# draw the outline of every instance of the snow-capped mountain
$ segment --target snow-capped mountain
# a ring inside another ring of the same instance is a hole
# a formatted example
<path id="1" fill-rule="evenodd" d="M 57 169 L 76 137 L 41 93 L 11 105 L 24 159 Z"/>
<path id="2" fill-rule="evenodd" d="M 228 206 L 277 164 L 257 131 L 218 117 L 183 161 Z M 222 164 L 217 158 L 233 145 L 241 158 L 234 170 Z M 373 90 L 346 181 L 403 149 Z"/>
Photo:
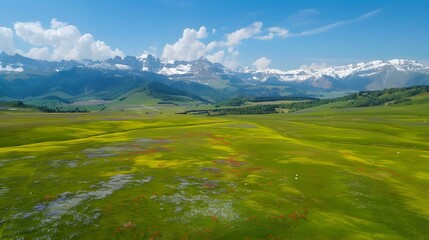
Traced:
<path id="1" fill-rule="evenodd" d="M 56 61 L 58 62 L 51 61 L 37 60 L 29 58 L 16 54 L 12 56 L 7 54 L 3 52 L 0 52 L 0 72 L 6 73 L 9 72 L 26 72 L 37 73 L 56 72 L 64 70 L 69 70 L 71 68 L 82 64 L 75 61 Z"/>
<path id="2" fill-rule="evenodd" d="M 164 64 L 163 68 L 157 73 L 167 75 L 170 79 L 175 80 L 184 80 L 207 84 L 213 81 L 221 79 L 221 75 L 222 76 L 231 72 L 231 71 L 222 65 L 217 63 L 212 63 L 205 58 L 200 58 L 193 61 L 170 61 Z"/>
<path id="3" fill-rule="evenodd" d="M 149 72 L 164 75 L 171 80 L 178 80 L 188 82 L 194 82 L 211 86 L 217 88 L 226 88 L 230 87 L 239 88 L 249 86 L 274 84 L 288 86 L 292 84 L 294 88 L 332 90 L 373 90 L 394 87 L 401 87 L 414 85 L 429 84 L 429 66 L 412 60 L 396 59 L 385 61 L 379 60 L 354 64 L 316 68 L 305 67 L 298 69 L 285 71 L 276 69 L 268 69 L 261 71 L 255 71 L 247 67 L 234 70 L 229 69 L 218 63 L 212 63 L 207 58 L 202 58 L 192 61 L 174 61 L 157 58 L 149 54 L 143 54 L 137 57 L 129 56 L 123 58 L 117 57 L 101 61 L 84 60 L 76 61 L 47 61 L 30 59 L 17 54 L 12 56 L 0 52 L 0 74 L 35 74 L 39 73 L 44 74 L 70 70 L 76 67 L 91 69 L 95 71 L 101 70 L 116 71 L 138 74 Z"/>
<path id="4" fill-rule="evenodd" d="M 105 69 L 114 70 L 133 71 L 138 72 L 147 71 L 168 76 L 171 80 L 182 79 L 199 82 L 204 82 L 204 78 L 208 80 L 219 74 L 225 74 L 231 71 L 220 64 L 212 63 L 205 58 L 201 58 L 193 61 L 177 61 L 157 58 L 150 54 L 143 54 L 137 57 L 129 56 L 122 59 L 119 57 L 102 61 L 80 61 L 80 63 L 86 67 L 96 69 Z"/>
<path id="5" fill-rule="evenodd" d="M 417 62 L 417 61 L 401 59 L 391 59 L 393 60 L 383 61 L 379 60 L 346 65 L 325 67 L 323 68 L 303 68 L 286 71 L 275 69 L 267 69 L 263 71 L 256 71 L 247 76 L 247 80 L 256 80 L 264 82 L 294 82 L 308 85 L 317 88 L 327 89 L 336 88 L 347 88 L 353 90 L 374 90 L 393 87 L 401 87 L 419 84 L 429 84 L 429 66 Z"/>
<path id="6" fill-rule="evenodd" d="M 4 68 L 2 65 L 0 65 L 0 73 L 1 71 L 8 72 L 22 72 L 24 71 L 22 67 L 20 66 L 19 66 L 15 68 L 11 65 L 10 64 L 6 64 Z M 0 63 L 1 64 L 1 61 Z"/>
<path id="7" fill-rule="evenodd" d="M 143 54 L 137 57 L 131 56 L 127 56 L 123 58 L 117 57 L 110 59 L 99 61 L 88 60 L 58 61 L 48 61 L 31 59 L 17 54 L 12 56 L 2 52 L 0 54 L 0 71 L 7 73 L 17 72 L 30 73 L 52 73 L 62 71 L 67 71 L 75 67 L 86 68 L 96 70 L 108 70 L 132 72 L 138 73 L 145 72 L 152 72 L 168 76 L 171 80 L 185 80 L 204 83 L 218 78 L 220 74 L 229 74 L 231 71 L 222 65 L 217 63 L 212 63 L 205 58 L 201 58 L 193 61 L 171 61 L 164 59 L 157 58 L 149 54 Z"/>
<path id="8" fill-rule="evenodd" d="M 298 81 L 315 80 L 324 76 L 339 79 L 346 78 L 351 76 L 368 77 L 387 70 L 394 70 L 402 72 L 424 72 L 429 73 L 429 66 L 417 62 L 412 60 L 397 59 L 393 59 L 388 61 L 383 61 L 379 60 L 368 62 L 363 62 L 355 64 L 328 67 L 324 68 L 303 68 L 286 71 L 275 69 L 268 69 L 261 71 L 256 71 L 252 74 L 255 80 L 267 81 L 267 78 L 275 76 L 281 81 Z"/>

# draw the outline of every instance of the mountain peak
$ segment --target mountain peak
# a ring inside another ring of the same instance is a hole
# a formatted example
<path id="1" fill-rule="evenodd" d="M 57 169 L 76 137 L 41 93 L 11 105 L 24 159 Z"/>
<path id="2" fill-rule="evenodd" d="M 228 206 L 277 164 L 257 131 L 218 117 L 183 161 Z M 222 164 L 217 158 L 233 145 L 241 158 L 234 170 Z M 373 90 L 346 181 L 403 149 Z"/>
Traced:
<path id="1" fill-rule="evenodd" d="M 342 79 L 351 76 L 367 77 L 376 74 L 381 73 L 387 70 L 392 69 L 402 72 L 418 72 L 429 73 L 429 66 L 418 63 L 417 61 L 404 59 L 392 59 L 387 61 L 377 60 L 352 64 L 333 66 L 319 68 L 317 67 L 304 67 L 297 69 L 284 71 L 275 69 L 268 69 L 255 71 L 253 75 L 259 80 L 264 81 L 271 76 L 276 76 L 283 81 L 297 81 L 314 80 L 322 78 L 324 76 L 331 77 L 337 79 Z"/>
<path id="2" fill-rule="evenodd" d="M 198 57 L 197 61 L 209 62 L 212 63 L 204 56 L 203 56 L 199 58 Z"/>
<path id="3" fill-rule="evenodd" d="M 92 69 L 117 70 L 137 73 L 147 71 L 167 75 L 170 79 L 177 80 L 184 80 L 202 83 L 206 84 L 217 79 L 224 79 L 226 75 L 252 81 L 256 80 L 264 82 L 271 77 L 275 77 L 280 81 L 289 81 L 293 82 L 310 81 L 316 81 L 326 77 L 339 80 L 351 77 L 355 77 L 364 78 L 395 71 L 406 73 L 410 72 L 417 73 L 429 74 L 429 66 L 416 62 L 418 61 L 403 59 L 377 60 L 352 64 L 332 66 L 321 65 L 317 66 L 302 67 L 297 69 L 289 70 L 274 69 L 268 68 L 264 70 L 253 70 L 249 68 L 242 68 L 234 70 L 229 69 L 218 63 L 213 63 L 204 56 L 192 61 L 178 61 L 161 59 L 147 53 L 142 54 L 136 57 L 131 56 L 127 56 L 123 58 L 117 57 L 111 59 L 96 61 L 91 60 L 69 61 L 47 61 L 37 60 L 25 57 L 18 54 L 11 56 L 4 52 L 0 52 L 1 61 L 4 70 L 7 65 L 11 67 L 7 69 L 19 69 L 43 72 L 48 72 L 67 71 L 74 67 L 83 65 Z"/>
<path id="4" fill-rule="evenodd" d="M 139 60 L 142 61 L 143 61 L 147 59 L 157 59 L 156 57 L 149 53 L 143 53 L 135 57 Z"/>
<path id="5" fill-rule="evenodd" d="M 390 59 L 392 60 L 388 60 L 388 62 L 394 65 L 398 65 L 411 64 L 416 64 L 417 62 L 418 61 L 403 59 Z"/>
<path id="6" fill-rule="evenodd" d="M 115 56 L 113 59 L 113 60 L 118 61 L 122 60 L 124 59 L 119 56 Z"/>

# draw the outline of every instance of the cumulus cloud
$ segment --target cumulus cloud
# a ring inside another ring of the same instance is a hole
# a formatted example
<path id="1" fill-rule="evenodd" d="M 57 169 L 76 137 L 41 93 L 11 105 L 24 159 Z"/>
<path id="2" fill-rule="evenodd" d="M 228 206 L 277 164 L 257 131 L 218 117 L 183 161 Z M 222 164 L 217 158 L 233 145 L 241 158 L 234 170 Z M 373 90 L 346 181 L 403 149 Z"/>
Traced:
<path id="1" fill-rule="evenodd" d="M 207 42 L 203 42 L 207 35 L 206 27 L 202 26 L 198 30 L 188 28 L 184 29 L 182 37 L 176 42 L 172 44 L 165 44 L 162 55 L 165 58 L 172 60 L 185 60 L 190 61 L 205 56 L 211 61 L 221 63 L 227 67 L 232 68 L 238 67 L 238 63 L 237 59 L 239 55 L 239 44 L 248 39 L 265 40 L 263 41 L 271 40 L 275 38 L 283 38 L 304 36 L 318 34 L 329 31 L 340 26 L 351 24 L 366 20 L 379 14 L 381 9 L 371 11 L 353 19 L 336 22 L 316 28 L 307 30 L 299 33 L 291 33 L 288 29 L 278 26 L 272 26 L 267 28 L 263 28 L 263 23 L 259 21 L 254 22 L 249 25 L 228 33 L 224 34 L 223 39 L 219 39 L 215 41 Z M 296 13 L 287 19 L 286 23 L 296 26 L 300 25 L 303 26 L 315 22 L 314 17 L 319 15 L 318 9 L 306 9 Z M 266 69 L 272 61 L 264 56 L 253 63 L 256 69 L 261 70 Z M 217 32 L 215 28 L 211 30 L 212 35 Z"/>
<path id="2" fill-rule="evenodd" d="M 240 43 L 247 39 L 270 40 L 276 37 L 284 38 L 288 37 L 289 31 L 284 28 L 276 26 L 262 29 L 262 22 L 254 22 L 254 23 L 224 35 L 224 39 L 216 41 L 204 42 L 204 40 L 208 35 L 205 26 L 201 26 L 198 30 L 189 28 L 184 29 L 182 36 L 178 41 L 172 44 L 166 44 L 163 49 L 162 57 L 172 60 L 182 60 L 191 61 L 204 56 L 212 62 L 218 62 L 229 68 L 235 68 L 239 66 L 237 59 L 239 55 L 239 51 L 235 49 Z M 212 33 L 213 35 L 216 31 L 212 29 Z M 270 60 L 265 58 L 269 64 Z"/>
<path id="3" fill-rule="evenodd" d="M 272 27 L 268 28 L 268 33 L 267 35 L 255 37 L 258 39 L 263 40 L 270 40 L 277 36 L 282 38 L 286 38 L 287 37 L 289 32 L 287 29 L 279 27 Z"/>
<path id="4" fill-rule="evenodd" d="M 52 19 L 50 28 L 48 30 L 43 28 L 40 22 L 18 22 L 14 24 L 14 27 L 16 35 L 32 45 L 36 46 L 36 48 L 32 48 L 29 52 L 23 54 L 29 57 L 38 59 L 55 60 L 88 59 L 98 60 L 110 58 L 117 56 L 123 57 L 124 53 L 118 49 L 112 50 L 104 41 L 96 40 L 90 33 L 81 34 L 77 27 L 54 19 Z"/>
<path id="5" fill-rule="evenodd" d="M 205 51 L 209 52 L 213 50 L 214 49 L 219 46 L 219 43 L 215 41 L 214 41 L 210 42 L 210 43 L 206 45 L 206 47 Z"/>
<path id="6" fill-rule="evenodd" d="M 194 60 L 203 56 L 204 56 L 207 50 L 207 46 L 199 40 L 207 37 L 206 26 L 201 26 L 198 31 L 194 29 L 188 28 L 184 29 L 182 36 L 178 41 L 171 45 L 166 43 L 163 50 L 162 57 L 173 60 L 184 60 L 189 61 Z"/>
<path id="7" fill-rule="evenodd" d="M 237 69 L 235 68 L 239 67 L 239 63 L 236 58 L 231 57 L 227 57 L 229 58 L 225 58 L 222 63 L 224 66 L 230 69 Z"/>
<path id="8" fill-rule="evenodd" d="M 276 37 L 286 38 L 289 32 L 287 29 L 277 26 L 268 28 L 264 30 L 262 29 L 263 23 L 261 22 L 255 22 L 250 25 L 246 27 L 237 30 L 233 32 L 226 35 L 226 40 L 220 44 L 226 46 L 232 47 L 230 46 L 235 46 L 239 44 L 244 40 L 252 38 L 262 40 L 270 40 Z"/>
<path id="9" fill-rule="evenodd" d="M 8 54 L 14 54 L 15 52 L 14 44 L 13 40 L 14 36 L 12 30 L 9 28 L 4 27 L 0 27 L 0 51 L 3 51 Z"/>
<path id="10" fill-rule="evenodd" d="M 233 47 L 228 47 L 227 52 L 227 53 L 221 63 L 228 68 L 233 69 L 239 67 L 238 56 L 239 58 L 239 51 L 234 49 Z"/>
<path id="11" fill-rule="evenodd" d="M 209 55 L 208 54 L 207 59 L 210 61 L 214 63 L 220 63 L 224 60 L 223 59 L 225 52 L 226 51 L 222 50 L 220 51 L 219 51 L 211 55 Z"/>
<path id="12" fill-rule="evenodd" d="M 44 47 L 42 48 L 32 48 L 26 53 L 19 50 L 18 51 L 19 54 L 24 55 L 30 58 L 37 59 L 50 59 L 51 55 L 50 49 L 48 47 Z"/>
<path id="13" fill-rule="evenodd" d="M 226 35 L 226 39 L 227 39 L 223 44 L 227 46 L 233 46 L 237 45 L 243 41 L 243 40 L 248 39 L 253 37 L 261 32 L 262 24 L 262 22 L 255 22 L 250 25 L 246 27 L 237 30 L 233 32 Z"/>
<path id="14" fill-rule="evenodd" d="M 271 60 L 265 57 L 262 57 L 254 61 L 254 63 L 252 64 L 256 69 L 257 70 L 263 70 L 267 69 L 267 68 L 271 62 Z"/>

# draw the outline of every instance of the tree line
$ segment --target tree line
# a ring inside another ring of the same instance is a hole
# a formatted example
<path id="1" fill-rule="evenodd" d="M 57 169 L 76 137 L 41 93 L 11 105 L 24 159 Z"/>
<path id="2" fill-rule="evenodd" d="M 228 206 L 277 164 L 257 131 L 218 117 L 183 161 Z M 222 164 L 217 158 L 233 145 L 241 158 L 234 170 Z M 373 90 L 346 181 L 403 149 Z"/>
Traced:
<path id="1" fill-rule="evenodd" d="M 388 104 L 412 104 L 413 101 L 411 97 L 429 92 L 429 86 L 412 86 L 414 87 L 398 88 L 394 88 L 375 91 L 363 91 L 336 98 L 326 99 L 318 99 L 305 97 L 295 98 L 296 102 L 277 104 L 260 104 L 252 106 L 242 106 L 244 103 L 252 100 L 257 101 L 265 102 L 271 99 L 275 101 L 279 100 L 279 97 L 262 97 L 252 98 L 240 97 L 231 99 L 223 103 L 236 107 L 230 108 L 221 108 L 218 104 L 215 109 L 191 110 L 180 112 L 180 114 L 206 114 L 211 116 L 218 115 L 234 115 L 257 114 L 268 114 L 277 113 L 279 109 L 288 109 L 288 111 L 295 111 L 332 103 L 342 103 L 332 107 L 339 108 L 361 107 L 378 106 Z M 281 100 L 292 100 L 294 97 L 285 97 Z"/>
<path id="2" fill-rule="evenodd" d="M 71 109 L 64 110 L 60 108 L 56 107 L 57 108 L 51 108 L 47 106 L 39 106 L 38 109 L 39 110 L 43 112 L 50 113 L 85 113 L 89 112 L 88 110 L 84 109 L 79 109 L 78 107 Z"/>

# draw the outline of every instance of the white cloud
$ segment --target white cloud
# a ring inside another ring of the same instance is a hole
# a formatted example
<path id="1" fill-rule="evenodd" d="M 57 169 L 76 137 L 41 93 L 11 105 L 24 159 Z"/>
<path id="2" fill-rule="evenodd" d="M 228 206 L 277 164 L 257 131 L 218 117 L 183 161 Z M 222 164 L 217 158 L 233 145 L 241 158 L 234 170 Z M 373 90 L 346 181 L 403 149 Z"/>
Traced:
<path id="1" fill-rule="evenodd" d="M 239 63 L 236 59 L 232 58 L 227 58 L 223 60 L 222 64 L 226 67 L 230 69 L 237 69 L 235 68 L 239 67 Z"/>
<path id="2" fill-rule="evenodd" d="M 200 27 L 198 30 L 189 28 L 184 29 L 182 36 L 178 41 L 172 44 L 166 44 L 163 49 L 162 57 L 172 60 L 182 60 L 191 61 L 199 58 L 205 56 L 211 61 L 221 63 L 229 68 L 235 68 L 239 66 L 237 59 L 239 55 L 239 51 L 234 48 L 244 40 L 249 39 L 270 40 L 276 37 L 287 38 L 289 33 L 287 29 L 275 26 L 262 30 L 262 22 L 255 22 L 245 27 L 229 33 L 225 34 L 223 40 L 213 41 L 205 43 L 203 39 L 207 37 L 207 32 L 204 26 Z M 216 32 L 214 28 L 212 34 Z"/>
<path id="3" fill-rule="evenodd" d="M 139 55 L 142 56 L 143 58 L 143 56 L 145 57 L 150 54 L 150 55 L 155 56 L 157 56 L 158 47 L 156 46 L 150 46 L 148 50 L 144 50 L 143 54 Z"/>
<path id="4" fill-rule="evenodd" d="M 48 47 L 45 47 L 41 48 L 32 48 L 26 53 L 22 52 L 20 49 L 18 52 L 19 54 L 24 55 L 30 58 L 37 59 L 50 59 L 51 55 L 51 53 Z"/>
<path id="5" fill-rule="evenodd" d="M 4 51 L 6 53 L 10 55 L 15 53 L 14 43 L 13 40 L 14 36 L 12 30 L 9 28 L 4 27 L 0 27 L 0 51 Z"/>
<path id="6" fill-rule="evenodd" d="M 207 36 L 206 28 L 203 26 L 197 30 L 188 28 L 184 29 L 182 37 L 178 41 L 173 44 L 165 44 L 162 55 L 165 58 L 172 60 L 185 60 L 190 61 L 205 56 L 211 61 L 221 63 L 227 67 L 232 68 L 238 67 L 238 61 L 239 51 L 235 49 L 239 44 L 248 39 L 267 40 L 271 40 L 275 38 L 282 38 L 312 35 L 322 33 L 338 27 L 366 20 L 380 13 L 380 9 L 366 13 L 354 19 L 335 22 L 330 24 L 298 33 L 290 33 L 288 29 L 278 26 L 274 26 L 267 28 L 263 28 L 263 22 L 257 21 L 247 26 L 228 33 L 224 35 L 224 39 L 208 42 L 203 41 Z M 315 22 L 314 17 L 320 14 L 317 9 L 305 9 L 291 16 L 286 22 L 292 25 L 305 25 Z M 253 64 L 258 70 L 266 69 L 271 62 L 271 60 L 265 57 L 263 57 L 256 60 Z M 217 32 L 215 28 L 211 30 L 212 35 Z"/>
<path id="7" fill-rule="evenodd" d="M 199 41 L 207 36 L 206 28 L 203 26 L 197 31 L 194 29 L 187 28 L 183 30 L 183 34 L 181 38 L 176 42 L 172 45 L 168 44 L 165 45 L 163 50 L 162 57 L 172 60 L 184 60 L 189 61 L 194 60 L 203 56 L 204 56 L 207 50 L 207 46 L 203 42 Z"/>
<path id="8" fill-rule="evenodd" d="M 210 61 L 214 63 L 220 63 L 224 60 L 223 59 L 225 52 L 226 51 L 222 50 L 220 51 L 219 51 L 211 55 L 209 55 L 208 54 L 207 59 Z"/>
<path id="9" fill-rule="evenodd" d="M 212 51 L 214 48 L 218 47 L 219 43 L 215 41 L 213 41 L 208 44 L 207 45 L 205 50 L 208 52 Z"/>
<path id="10" fill-rule="evenodd" d="M 382 9 L 377 9 L 372 11 L 371 11 L 353 20 L 351 20 L 351 22 L 355 22 L 365 20 L 372 17 L 377 15 L 381 13 Z"/>
<path id="11" fill-rule="evenodd" d="M 255 37 L 258 39 L 263 40 L 270 40 L 277 36 L 282 38 L 286 38 L 287 37 L 289 32 L 287 29 L 279 27 L 272 27 L 268 28 L 268 33 L 267 35 Z"/>
<path id="12" fill-rule="evenodd" d="M 267 68 L 271 62 L 271 60 L 265 57 L 262 57 L 258 59 L 254 61 L 255 62 L 251 65 L 255 66 L 256 70 L 263 70 L 267 69 Z"/>
<path id="13" fill-rule="evenodd" d="M 231 33 L 226 35 L 227 41 L 223 43 L 224 45 L 229 46 L 233 46 L 237 45 L 242 42 L 242 40 L 248 39 L 253 37 L 261 32 L 262 24 L 262 22 L 254 22 L 254 23 L 248 26 L 235 31 Z"/>
<path id="14" fill-rule="evenodd" d="M 21 38 L 25 41 L 37 47 L 32 49 L 23 55 L 38 59 L 54 60 L 87 59 L 92 59 L 97 60 L 111 58 L 117 56 L 123 57 L 124 53 L 118 49 L 112 50 L 104 41 L 96 40 L 90 33 L 81 34 L 77 27 L 54 19 L 52 19 L 50 29 L 44 29 L 40 22 L 18 22 L 13 25 L 17 36 Z"/>
<path id="15" fill-rule="evenodd" d="M 323 33 L 331 30 L 341 26 L 350 24 L 362 21 L 377 15 L 381 12 L 381 8 L 376 10 L 372 11 L 362 15 L 354 19 L 341 21 L 336 22 L 326 25 L 322 26 L 318 28 L 312 29 L 298 33 L 290 34 L 290 36 L 294 36 L 298 37 L 301 36 L 305 36 Z"/>
<path id="16" fill-rule="evenodd" d="M 207 37 L 207 33 L 206 28 L 207 27 L 203 26 L 201 27 L 200 27 L 196 35 L 197 38 L 200 39 Z"/>
<path id="17" fill-rule="evenodd" d="M 228 53 L 228 54 L 224 59 L 222 62 L 222 64 L 228 68 L 233 69 L 239 67 L 239 63 L 237 59 L 239 55 L 239 51 L 234 49 L 233 47 L 228 47 L 227 51 Z"/>
<path id="18" fill-rule="evenodd" d="M 268 28 L 269 29 L 262 30 L 262 22 L 255 22 L 248 26 L 235 31 L 226 35 L 226 41 L 222 42 L 221 45 L 227 46 L 231 47 L 240 44 L 244 40 L 252 38 L 262 40 L 271 40 L 275 37 L 279 37 L 284 38 L 288 37 L 289 31 L 284 28 L 276 26 Z M 264 35 L 259 35 L 263 32 L 267 33 Z"/>

